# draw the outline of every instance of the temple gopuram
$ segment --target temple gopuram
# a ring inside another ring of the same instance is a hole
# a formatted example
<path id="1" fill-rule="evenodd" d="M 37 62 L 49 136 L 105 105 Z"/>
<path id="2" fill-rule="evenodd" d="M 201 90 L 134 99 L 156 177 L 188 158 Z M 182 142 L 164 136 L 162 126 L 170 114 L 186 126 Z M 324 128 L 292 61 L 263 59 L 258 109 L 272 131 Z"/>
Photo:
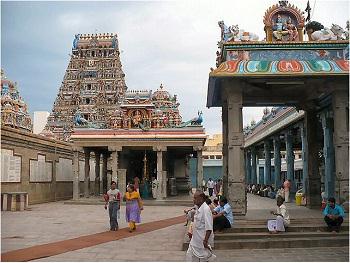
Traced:
<path id="1" fill-rule="evenodd" d="M 316 21 L 310 21 L 310 8 L 307 8 L 307 15 L 297 7 L 284 0 L 268 8 L 262 16 L 262 25 L 266 34 L 264 40 L 258 42 L 258 36 L 251 32 L 240 29 L 238 25 L 226 26 L 223 20 L 218 23 L 221 30 L 221 38 L 218 43 L 219 49 L 216 54 L 216 69 L 211 69 L 208 82 L 207 107 L 222 107 L 223 143 L 223 169 L 224 195 L 227 196 L 235 213 L 244 215 L 247 211 L 247 197 L 244 184 L 254 182 L 258 176 L 256 167 L 257 157 L 257 149 L 264 149 L 265 160 L 264 182 L 270 183 L 276 179 L 281 183 L 281 143 L 287 154 L 287 179 L 292 182 L 292 191 L 301 190 L 306 200 L 306 205 L 311 208 L 321 206 L 321 185 L 323 184 L 329 196 L 335 197 L 339 203 L 342 200 L 349 201 L 349 74 L 349 21 L 345 29 L 333 23 L 329 28 Z M 295 126 L 286 124 L 288 119 L 283 120 L 275 130 L 269 129 L 269 137 L 256 137 L 253 143 L 246 141 L 243 134 L 242 108 L 248 106 L 295 107 L 298 111 L 303 110 L 305 114 L 303 120 Z M 299 134 L 302 138 L 301 142 L 303 165 L 302 178 L 297 178 L 293 168 L 294 163 L 293 144 Z M 324 153 L 324 174 L 321 181 L 319 156 Z M 271 168 L 271 156 L 275 157 L 274 173 Z M 273 140 L 275 147 L 270 146 Z M 298 179 L 302 184 L 297 185 Z M 303 35 L 304 29 L 307 36 Z"/>
<path id="2" fill-rule="evenodd" d="M 18 91 L 17 84 L 7 79 L 2 69 L 1 72 L 1 125 L 14 128 L 19 129 L 23 131 L 32 132 L 33 127 L 32 126 L 32 121 L 29 115 L 27 108 L 27 104 L 23 100 Z"/>
<path id="3" fill-rule="evenodd" d="M 119 55 L 119 50 L 117 36 L 112 34 L 77 34 L 73 42 L 71 58 L 69 63 L 61 86 L 53 106 L 52 112 L 48 118 L 48 122 L 43 135 L 52 132 L 55 137 L 62 140 L 68 141 L 72 130 L 77 126 L 84 126 L 93 125 L 97 128 L 106 128 L 110 118 L 123 100 L 125 95 L 126 87 Z"/>
<path id="4" fill-rule="evenodd" d="M 127 183 L 139 179 L 141 183 L 140 188 L 141 195 L 145 198 L 149 197 L 151 192 L 150 183 L 153 176 L 157 181 L 157 199 L 163 199 L 170 195 L 176 195 L 183 190 L 187 195 L 191 187 L 188 169 L 188 160 L 192 157 L 197 157 L 197 183 L 202 181 L 203 176 L 202 157 L 202 151 L 206 137 L 202 124 L 203 119 L 201 112 L 190 120 L 183 122 L 179 110 L 179 103 L 176 95 L 171 95 L 162 85 L 154 92 L 150 90 L 127 90 L 119 56 L 118 38 L 116 34 L 77 34 L 73 42 L 71 59 L 45 129 L 41 134 L 48 137 L 72 142 L 74 146 L 73 174 L 73 198 L 80 198 L 80 192 L 84 192 L 84 196 L 88 197 L 92 191 L 96 194 L 106 192 L 112 180 L 118 181 L 119 189 L 125 189 Z M 85 175 L 83 190 L 79 185 L 79 155 L 84 152 L 85 163 L 84 167 Z M 90 167 L 91 158 L 95 162 L 94 185 L 90 182 Z"/>

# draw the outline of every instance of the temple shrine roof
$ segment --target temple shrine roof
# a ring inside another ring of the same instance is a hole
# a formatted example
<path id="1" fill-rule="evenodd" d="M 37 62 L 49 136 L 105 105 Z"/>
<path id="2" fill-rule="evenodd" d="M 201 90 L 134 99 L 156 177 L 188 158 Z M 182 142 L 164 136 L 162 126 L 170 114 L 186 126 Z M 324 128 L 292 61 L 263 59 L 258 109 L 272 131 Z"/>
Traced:
<path id="1" fill-rule="evenodd" d="M 32 132 L 32 122 L 27 109 L 27 104 L 23 100 L 19 93 L 17 86 L 17 83 L 13 83 L 12 81 L 7 79 L 2 69 L 1 71 L 1 125 L 10 127 L 30 132 Z"/>
<path id="2" fill-rule="evenodd" d="M 290 95 L 288 101 L 281 102 L 275 97 L 266 98 L 258 103 L 272 103 L 292 105 L 298 100 L 294 86 L 302 89 L 313 81 L 321 82 L 326 78 L 332 82 L 336 79 L 342 82 L 348 81 L 349 73 L 349 23 L 344 30 L 340 25 L 332 24 L 328 29 L 316 21 L 310 21 L 310 6 L 306 10 L 308 17 L 304 18 L 305 13 L 294 5 L 290 4 L 286 0 L 282 0 L 267 9 L 263 17 L 263 24 L 266 37 L 259 42 L 259 36 L 254 33 L 240 29 L 238 25 L 227 26 L 222 20 L 218 22 L 221 32 L 221 38 L 218 44 L 219 49 L 216 53 L 216 68 L 211 68 L 208 84 L 207 107 L 222 107 L 222 87 L 232 82 L 232 86 L 243 87 L 243 106 L 256 106 L 255 94 L 256 87 L 268 87 L 276 93 L 284 84 L 284 93 Z M 304 32 L 307 33 L 308 41 L 304 36 Z M 224 78 L 226 84 L 222 81 Z"/>

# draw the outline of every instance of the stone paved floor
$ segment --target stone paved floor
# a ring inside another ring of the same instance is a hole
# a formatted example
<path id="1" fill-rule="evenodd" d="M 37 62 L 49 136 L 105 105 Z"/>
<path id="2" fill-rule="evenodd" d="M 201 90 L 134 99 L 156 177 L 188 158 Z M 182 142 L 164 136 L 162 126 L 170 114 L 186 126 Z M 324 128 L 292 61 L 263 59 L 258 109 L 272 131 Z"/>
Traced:
<path id="1" fill-rule="evenodd" d="M 185 257 L 185 252 L 181 250 L 185 229 L 184 225 L 180 224 L 163 229 L 122 240 L 115 241 L 89 248 L 82 249 L 42 259 L 35 261 L 61 261 L 65 262 L 70 261 L 141 261 L 184 261 Z M 254 262 L 263 261 L 318 261 L 344 261 L 348 262 L 349 258 L 348 248 L 295 248 L 293 249 L 261 249 L 217 250 L 214 252 L 217 256 L 217 261 L 232 261 L 236 262 L 243 261 L 250 261 Z"/>
<path id="2" fill-rule="evenodd" d="M 30 206 L 31 211 L 17 212 L 1 211 L 1 253 L 13 250 L 51 242 L 102 232 L 109 230 L 109 225 L 108 210 L 105 210 L 103 205 L 66 205 L 61 202 L 44 203 Z M 146 207 L 142 214 L 142 222 L 145 223 L 178 216 L 183 214 L 183 207 L 173 207 Z M 125 220 L 125 207 L 122 206 L 119 222 L 120 228 L 127 227 Z"/>
<path id="3" fill-rule="evenodd" d="M 1 212 L 2 223 L 1 228 L 2 252 L 51 242 L 106 231 L 108 227 L 108 216 L 103 207 L 94 205 L 65 205 L 61 202 L 30 206 L 32 211 L 18 212 Z M 69 252 L 41 259 L 35 261 L 161 261 L 183 261 L 185 252 L 181 250 L 185 229 L 182 223 L 159 230 L 135 236 Z M 349 255 L 348 248 L 309 248 L 297 249 L 274 249 L 264 250 L 258 249 L 248 250 L 244 249 L 227 251 L 223 250 L 215 251 L 218 261 L 349 261 Z M 275 208 L 275 200 L 248 195 L 248 212 L 247 217 L 250 219 L 265 218 L 269 215 L 268 211 Z M 156 207 L 146 207 L 142 215 L 144 223 L 181 215 L 184 207 L 166 206 Z M 321 217 L 320 211 L 307 209 L 303 207 L 297 207 L 293 204 L 288 204 L 292 215 L 296 217 L 313 218 Z M 124 210 L 122 206 L 120 226 L 125 228 Z"/>

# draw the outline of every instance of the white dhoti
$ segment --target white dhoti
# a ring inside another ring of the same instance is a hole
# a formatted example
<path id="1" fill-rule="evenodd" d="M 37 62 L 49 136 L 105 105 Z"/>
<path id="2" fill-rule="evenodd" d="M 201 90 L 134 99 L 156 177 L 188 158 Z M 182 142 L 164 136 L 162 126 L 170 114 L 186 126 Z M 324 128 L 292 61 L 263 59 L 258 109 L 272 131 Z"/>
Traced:
<path id="1" fill-rule="evenodd" d="M 285 226 L 288 226 L 288 222 L 284 220 L 285 219 L 281 216 L 277 216 L 275 220 L 268 220 L 267 226 L 269 231 L 271 232 L 276 231 L 281 232 L 285 232 Z"/>
<path id="2" fill-rule="evenodd" d="M 206 262 L 213 261 L 216 257 L 212 252 L 212 251 L 206 248 L 196 248 L 190 245 L 186 253 L 186 261 L 189 262 Z"/>

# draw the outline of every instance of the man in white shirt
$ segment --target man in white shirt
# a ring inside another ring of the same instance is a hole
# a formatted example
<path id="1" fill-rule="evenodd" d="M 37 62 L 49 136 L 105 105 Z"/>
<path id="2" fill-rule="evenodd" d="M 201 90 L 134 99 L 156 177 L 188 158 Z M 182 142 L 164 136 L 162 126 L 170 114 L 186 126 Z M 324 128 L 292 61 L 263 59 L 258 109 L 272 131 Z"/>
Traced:
<path id="1" fill-rule="evenodd" d="M 200 262 L 202 261 L 207 262 L 211 259 L 216 257 L 212 252 L 212 247 L 214 244 L 213 223 L 213 219 L 211 211 L 209 207 L 205 202 L 206 198 L 205 194 L 201 191 L 196 191 L 194 195 L 194 203 L 198 208 L 195 213 L 194 217 L 192 237 L 186 255 L 186 261 L 191 262 Z"/>
<path id="2" fill-rule="evenodd" d="M 290 224 L 290 219 L 289 214 L 287 208 L 283 203 L 284 203 L 284 201 L 283 197 L 279 196 L 278 195 L 276 199 L 277 207 L 276 212 L 272 211 L 271 210 L 271 214 L 276 216 L 276 220 L 268 220 L 268 230 L 273 234 L 277 234 L 283 232 L 285 232 L 285 227 L 289 226 Z"/>
<path id="3" fill-rule="evenodd" d="M 211 179 L 213 178 L 209 178 L 208 182 L 207 183 L 207 187 L 209 192 L 209 196 L 212 197 L 213 195 L 214 185 L 215 185 L 213 180 Z"/>

